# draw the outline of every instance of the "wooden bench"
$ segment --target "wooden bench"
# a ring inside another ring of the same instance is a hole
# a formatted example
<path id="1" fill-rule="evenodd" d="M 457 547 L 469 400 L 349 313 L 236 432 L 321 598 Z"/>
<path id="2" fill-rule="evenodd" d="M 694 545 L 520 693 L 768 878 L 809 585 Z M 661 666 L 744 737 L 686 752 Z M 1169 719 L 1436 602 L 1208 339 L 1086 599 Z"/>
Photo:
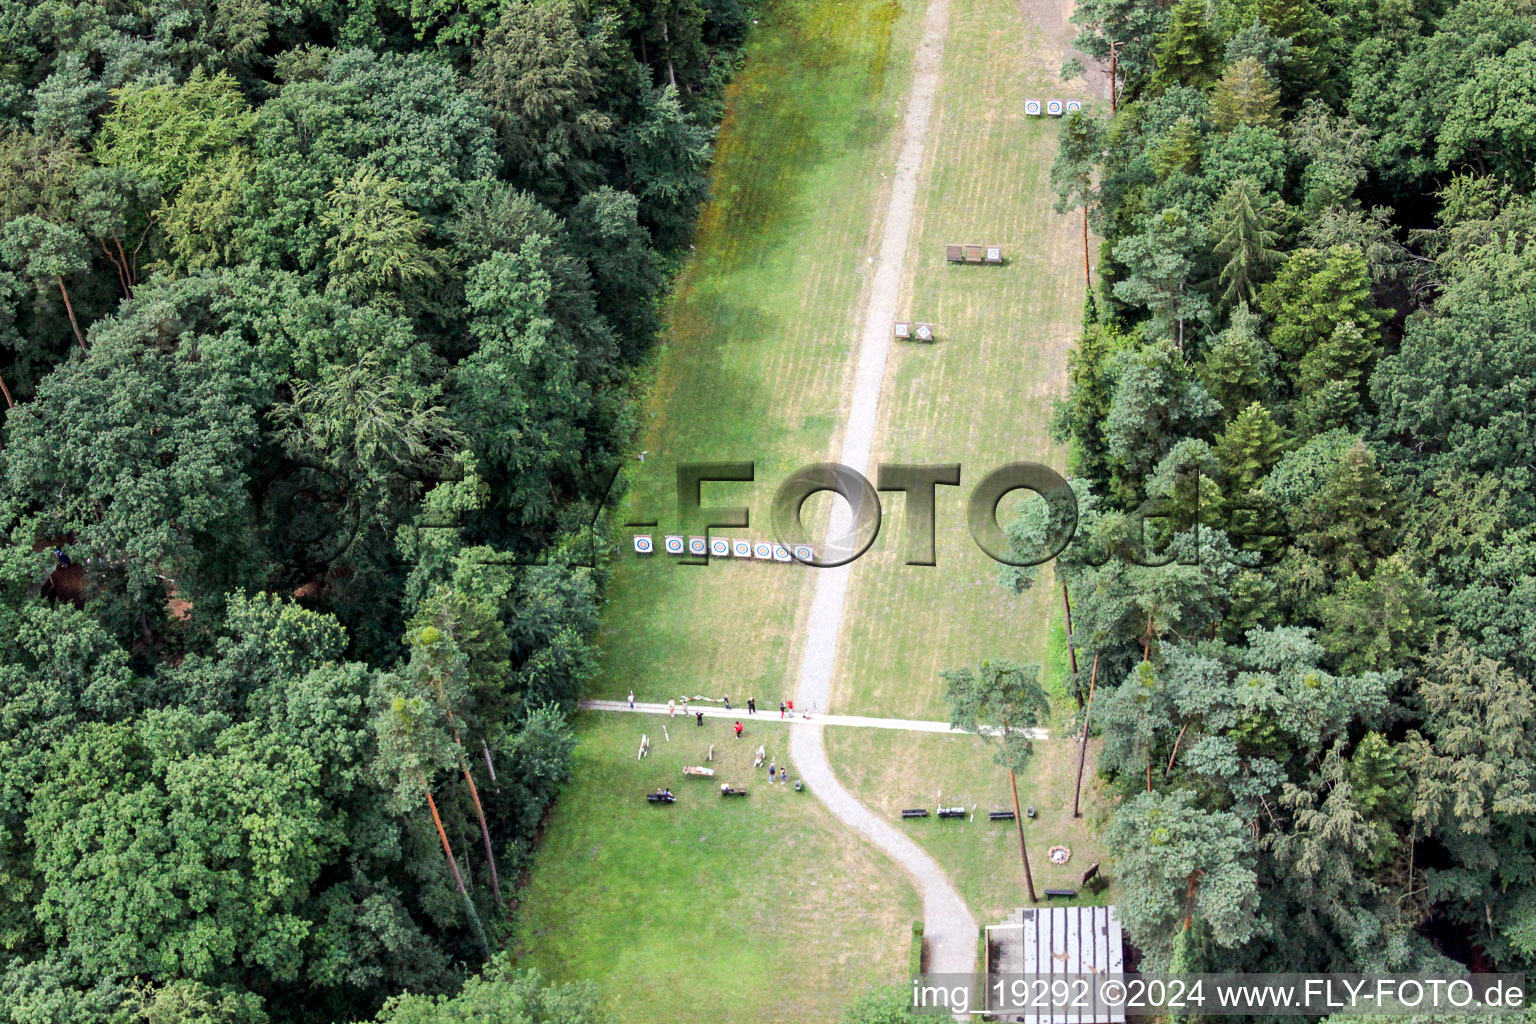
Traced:
<path id="1" fill-rule="evenodd" d="M 670 793 L 649 793 L 645 795 L 649 803 L 671 803 L 675 802 L 675 796 Z"/>
<path id="2" fill-rule="evenodd" d="M 901 815 L 903 819 L 914 818 L 926 818 L 929 813 L 927 809 L 922 808 L 916 809 L 903 809 Z"/>
<path id="3" fill-rule="evenodd" d="M 942 807 L 938 809 L 938 815 L 941 819 L 952 818 L 961 818 L 965 817 L 967 812 L 964 807 L 952 807 L 946 808 Z"/>
<path id="4" fill-rule="evenodd" d="M 1066 898 L 1075 898 L 1077 894 L 1076 889 L 1052 888 L 1047 888 L 1044 891 L 1047 898 L 1059 897 Z"/>
<path id="5" fill-rule="evenodd" d="M 748 794 L 748 790 L 744 788 L 736 788 L 725 785 L 721 785 L 721 797 L 734 796 L 744 796 Z"/>
<path id="6" fill-rule="evenodd" d="M 956 263 L 964 262 L 964 245 L 949 244 L 945 246 L 946 261 Z"/>
<path id="7" fill-rule="evenodd" d="M 989 820 L 996 821 L 1012 821 L 1016 818 L 1014 811 L 993 811 L 989 813 Z"/>

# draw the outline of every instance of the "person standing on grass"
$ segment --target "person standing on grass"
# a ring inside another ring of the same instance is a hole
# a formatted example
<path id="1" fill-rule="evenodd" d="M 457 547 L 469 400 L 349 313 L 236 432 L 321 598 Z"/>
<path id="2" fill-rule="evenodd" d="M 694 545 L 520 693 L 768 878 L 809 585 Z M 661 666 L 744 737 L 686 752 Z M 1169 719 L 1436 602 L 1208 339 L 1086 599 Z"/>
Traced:
<path id="1" fill-rule="evenodd" d="M 628 705 L 631 710 L 635 709 L 634 708 L 634 693 L 632 689 L 628 695 Z"/>
<path id="2" fill-rule="evenodd" d="M 696 712 L 697 726 L 702 727 L 703 725 L 703 713 L 701 709 Z"/>
<path id="3" fill-rule="evenodd" d="M 734 730 L 736 738 L 741 738 L 743 731 L 743 725 L 739 720 L 734 723 Z"/>
<path id="4" fill-rule="evenodd" d="M 755 698 L 749 698 L 747 705 L 749 711 L 749 715 L 755 715 Z"/>
<path id="5" fill-rule="evenodd" d="M 772 784 L 775 776 L 775 766 L 771 761 L 768 768 L 768 778 L 769 784 Z"/>
<path id="6" fill-rule="evenodd" d="M 731 706 L 730 699 L 727 694 L 724 698 L 724 706 L 726 710 L 732 710 Z"/>

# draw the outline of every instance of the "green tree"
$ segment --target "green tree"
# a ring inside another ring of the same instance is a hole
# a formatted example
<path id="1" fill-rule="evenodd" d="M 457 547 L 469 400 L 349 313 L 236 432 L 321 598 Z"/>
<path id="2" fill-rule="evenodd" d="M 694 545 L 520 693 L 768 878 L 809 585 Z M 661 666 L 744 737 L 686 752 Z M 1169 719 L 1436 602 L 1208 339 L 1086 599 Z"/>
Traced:
<path id="1" fill-rule="evenodd" d="M 1275 423 L 1266 407 L 1255 401 L 1237 415 L 1228 425 L 1214 447 L 1214 455 L 1234 493 L 1246 493 L 1252 491 L 1280 458 L 1287 446 L 1287 440 L 1281 428 Z"/>
<path id="2" fill-rule="evenodd" d="M 543 1024 L 610 1024 L 611 1018 L 601 1010 L 598 991 L 591 982 L 564 984 L 547 983 L 537 970 L 513 970 L 505 956 L 497 956 L 477 975 L 468 979 L 459 995 L 440 996 L 405 994 L 391 998 L 377 1016 L 378 1024 L 452 1024 L 471 1020 L 478 1024 L 523 1024 L 528 1021 Z"/>
<path id="3" fill-rule="evenodd" d="M 639 197 L 642 218 L 661 242 L 676 245 L 684 241 L 697 206 L 708 192 L 705 172 L 712 155 L 714 130 L 699 124 L 694 116 L 683 107 L 677 88 L 670 85 L 645 93 L 639 114 L 627 125 L 619 137 L 619 149 L 623 156 L 629 188 Z"/>
<path id="4" fill-rule="evenodd" d="M 53 223 L 34 215 L 26 215 L 9 221 L 0 228 L 0 257 L 24 277 L 31 280 L 40 291 L 49 285 L 56 285 L 62 298 L 74 336 L 82 351 L 86 350 L 85 336 L 79 325 L 65 279 L 85 272 L 89 266 L 85 237 L 75 228 Z"/>
<path id="5" fill-rule="evenodd" d="M 1221 299 L 1228 306 L 1255 300 L 1260 282 L 1267 276 L 1268 270 L 1282 258 L 1275 247 L 1281 236 L 1272 226 L 1272 215 L 1257 184 L 1253 179 L 1244 177 L 1230 183 L 1214 205 L 1213 218 L 1215 239 L 1213 249 L 1222 262 L 1219 280 L 1223 288 Z"/>
<path id="6" fill-rule="evenodd" d="M 1275 280 L 1263 289 L 1259 304 L 1275 321 L 1269 338 L 1275 348 L 1290 359 L 1297 360 L 1332 334 L 1341 324 L 1352 323 L 1373 341 L 1386 313 L 1372 304 L 1371 279 L 1363 255 L 1356 249 L 1339 245 L 1325 252 L 1308 249 L 1295 250 L 1286 260 Z"/>
<path id="7" fill-rule="evenodd" d="M 968 667 L 943 671 L 941 677 L 945 683 L 945 700 L 950 707 L 952 727 L 980 734 L 996 747 L 996 763 L 1009 768 L 1022 865 L 1031 902 L 1037 901 L 1029 865 L 1017 792 L 1016 772 L 1027 763 L 1033 750 L 1027 730 L 1036 729 L 1049 712 L 1049 702 L 1038 681 L 1039 667 L 998 660 L 981 662 L 976 672 Z"/>
<path id="8" fill-rule="evenodd" d="M 1368 579 L 1351 578 L 1319 604 L 1323 627 L 1321 642 L 1337 662 L 1341 671 L 1348 673 L 1387 669 L 1399 666 L 1427 648 L 1435 632 L 1437 613 L 1433 597 L 1402 555 L 1381 559 Z"/>
<path id="9" fill-rule="evenodd" d="M 1107 452 L 1121 486 L 1126 492 L 1137 487 L 1178 438 L 1200 433 L 1219 408 L 1201 386 L 1179 352 L 1167 342 L 1122 355 L 1117 371 L 1110 409 L 1103 426 Z"/>
<path id="10" fill-rule="evenodd" d="M 1276 355 L 1260 334 L 1258 316 L 1250 311 L 1247 303 L 1240 301 L 1231 314 L 1229 326 L 1218 337 L 1216 343 L 1207 350 L 1199 371 L 1199 377 L 1209 395 L 1219 403 L 1227 416 L 1233 416 L 1251 403 L 1269 396 Z"/>
<path id="11" fill-rule="evenodd" d="M 1131 937 L 1154 964 L 1168 962 L 1175 932 L 1189 929 L 1197 916 L 1218 946 L 1230 948 L 1244 943 L 1258 931 L 1259 894 L 1251 838 L 1240 820 L 1229 812 L 1203 810 L 1185 790 L 1167 794 L 1149 793 L 1139 795 L 1119 810 L 1105 835 L 1105 842 L 1121 852 L 1117 868 L 1125 893 L 1120 909 Z"/>
<path id="12" fill-rule="evenodd" d="M 1218 62 L 1215 45 L 1205 21 L 1203 0 L 1177 0 L 1171 10 L 1171 24 L 1159 40 L 1155 52 L 1156 70 L 1152 79 L 1155 86 L 1165 88 L 1176 85 L 1205 86 L 1215 80 Z"/>
<path id="13" fill-rule="evenodd" d="M 1352 428 L 1359 418 L 1363 389 L 1369 369 L 1379 355 L 1380 349 L 1355 322 L 1343 322 L 1320 344 L 1307 350 L 1300 360 L 1297 379 L 1299 397 L 1295 411 L 1298 429 L 1307 434 L 1315 434 L 1336 428 Z"/>
<path id="14" fill-rule="evenodd" d="M 188 179 L 201 172 L 209 162 L 222 156 L 248 133 L 256 120 L 233 77 L 223 71 L 211 77 L 199 68 L 183 83 L 125 87 L 114 91 L 112 110 L 104 117 L 95 156 L 103 165 L 122 167 L 159 180 L 170 196 Z"/>
<path id="15" fill-rule="evenodd" d="M 1255 57 L 1247 57 L 1229 66 L 1217 84 L 1211 101 L 1211 121 L 1218 129 L 1228 130 L 1240 124 L 1271 128 L 1279 128 L 1280 120 L 1278 106 L 1279 92 L 1260 60 Z"/>
<path id="16" fill-rule="evenodd" d="M 616 28 L 607 16 L 588 23 L 579 5 L 569 0 L 515 0 L 502 6 L 499 19 L 475 53 L 473 78 L 494 113 L 503 150 L 516 180 L 553 200 L 586 193 L 602 178 L 595 156 L 615 127 L 613 118 L 600 107 L 601 74 L 608 37 Z"/>
<path id="17" fill-rule="evenodd" d="M 1353 575 L 1369 576 L 1379 558 L 1387 553 L 1387 545 L 1395 527 L 1396 513 L 1394 495 L 1378 469 L 1376 457 L 1361 441 L 1344 450 L 1320 488 L 1303 502 L 1293 521 L 1297 529 L 1296 538 L 1300 546 L 1322 562 L 1337 579 Z"/>
<path id="18" fill-rule="evenodd" d="M 1500 56 L 1486 58 L 1477 62 L 1470 79 L 1462 83 L 1447 113 L 1437 141 L 1436 161 L 1447 170 L 1468 161 L 1482 173 L 1495 173 L 1524 190 L 1536 183 L 1531 167 L 1536 147 L 1536 40 L 1527 40 Z"/>
<path id="19" fill-rule="evenodd" d="M 329 233 L 325 245 L 331 286 L 352 297 L 361 298 L 382 293 L 387 301 L 432 274 L 432 264 L 422 244 L 426 229 L 419 214 L 404 205 L 401 181 L 382 177 L 370 167 L 360 167 L 328 193 L 319 221 Z"/>

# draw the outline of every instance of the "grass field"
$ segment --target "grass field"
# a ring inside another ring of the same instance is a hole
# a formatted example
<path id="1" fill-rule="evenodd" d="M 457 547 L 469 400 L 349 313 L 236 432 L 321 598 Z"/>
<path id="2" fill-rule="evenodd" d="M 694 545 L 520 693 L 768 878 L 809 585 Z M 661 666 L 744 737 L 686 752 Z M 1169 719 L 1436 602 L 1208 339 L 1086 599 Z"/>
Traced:
<path id="1" fill-rule="evenodd" d="M 633 484 L 620 520 L 658 518 L 655 534 L 674 532 L 674 466 L 681 461 L 755 460 L 756 484 L 706 484 L 704 504 L 749 506 L 765 528 L 771 493 L 788 471 L 834 453 L 874 231 L 924 4 L 876 0 L 772 0 L 761 7 L 745 66 L 732 87 L 695 254 L 676 285 L 641 440 L 645 463 L 631 463 Z M 921 914 L 911 883 L 871 848 L 857 841 L 810 794 L 760 786 L 744 801 L 724 801 L 702 781 L 680 788 L 681 749 L 697 761 L 700 732 L 732 744 L 723 722 L 674 725 L 674 744 L 656 738 L 650 762 L 633 760 L 641 729 L 636 719 L 582 715 L 575 772 L 550 821 L 519 916 L 523 958 L 561 978 L 595 978 L 620 1020 L 642 1022 L 826 1021 L 870 985 L 904 978 L 911 921 Z M 602 669 L 589 694 L 663 701 L 680 693 L 730 694 L 739 706 L 754 695 L 765 709 L 790 696 L 812 571 L 797 565 L 720 563 L 689 568 L 661 554 L 644 561 L 625 544 L 603 612 Z M 688 796 L 672 808 L 650 807 L 640 794 L 664 781 Z M 746 757 L 728 745 L 716 757 Z"/>
<path id="2" fill-rule="evenodd" d="M 1066 355 L 1080 323 L 1084 288 L 1080 219 L 1054 213 L 1048 175 L 1056 144 L 1056 122 L 1023 115 L 1025 98 L 1073 95 L 1053 75 L 1060 62 L 1014 0 L 952 0 L 951 25 L 905 291 L 912 319 L 936 323 L 937 344 L 898 346 L 889 365 L 875 450 L 877 462 L 961 462 L 962 486 L 939 488 L 936 567 L 901 565 L 901 498 L 886 502 L 887 523 L 875 548 L 854 566 L 833 700 L 838 711 L 920 718 L 947 718 L 938 671 L 990 657 L 1042 661 L 1047 627 L 1061 605 L 1049 573 L 1024 597 L 1010 597 L 996 585 L 997 565 L 976 548 L 966 527 L 964 498 L 986 473 L 1007 462 L 1029 459 L 1064 471 L 1064 459 L 1047 435 L 1051 404 L 1064 388 Z M 1003 267 L 947 265 L 945 243 L 1000 243 L 1008 263 Z"/>
<path id="3" fill-rule="evenodd" d="M 664 740 L 661 719 L 582 713 L 573 779 L 557 804 L 519 914 L 519 948 L 528 951 L 522 959 L 561 979 L 595 978 L 618 1019 L 637 1023 L 800 1022 L 823 1020 L 872 984 L 892 984 L 903 977 L 910 922 L 922 913 L 910 885 L 873 849 L 847 840 L 846 831 L 813 796 L 789 786 L 766 786 L 762 770 L 752 770 L 752 752 L 762 742 L 783 762 L 784 727 L 751 730 L 737 742 L 724 720 L 708 720 L 702 729 L 680 716 L 668 724 L 672 740 Z M 679 767 L 703 761 L 710 742 L 715 744 L 715 780 L 684 778 Z M 665 785 L 679 797 L 674 805 L 650 805 L 643 794 Z M 721 798 L 720 781 L 750 789 L 746 798 Z M 652 754 L 642 762 L 635 757 L 641 732 L 652 735 Z"/>
<path id="4" fill-rule="evenodd" d="M 620 520 L 657 519 L 656 534 L 676 531 L 675 464 L 687 461 L 755 461 L 756 484 L 706 484 L 704 504 L 748 506 L 759 529 L 735 533 L 766 535 L 771 494 L 789 471 L 835 453 L 861 298 L 866 288 L 885 173 L 894 160 L 895 130 L 924 5 L 883 0 L 770 0 L 761 9 L 744 70 L 732 86 L 713 171 L 713 199 L 704 212 L 695 254 L 677 283 L 640 447 L 649 452 L 645 463 L 631 463 L 633 488 Z M 797 564 L 680 566 L 664 555 L 640 560 L 627 551 L 628 533 L 603 620 L 604 671 L 589 690 L 592 696 L 621 696 L 633 688 L 640 699 L 661 701 L 684 692 L 754 696 L 767 705 L 792 695 L 790 672 L 803 620 L 809 570 Z"/>
<path id="5" fill-rule="evenodd" d="M 1008 461 L 1038 461 L 1064 472 L 1062 452 L 1048 440 L 1051 405 L 1064 386 L 1066 356 L 1079 325 L 1084 291 L 1081 219 L 1053 212 L 1048 173 L 1056 143 L 1056 123 L 1023 115 L 1024 98 L 1085 96 L 1054 80 L 1049 43 L 1012 0 L 951 0 L 951 28 L 915 236 L 907 293 L 911 318 L 936 323 L 938 343 L 898 347 L 888 369 L 875 455 L 879 462 L 961 462 L 962 486 L 938 489 L 937 567 L 901 565 L 902 511 L 899 498 L 887 504 L 887 527 L 877 546 L 854 567 L 833 698 L 836 711 L 947 720 L 939 671 L 997 657 L 1041 663 L 1056 694 L 1053 739 L 1037 744 L 1035 758 L 1020 780 L 1020 800 L 1039 810 L 1025 830 L 1037 887 L 1078 888 L 1083 869 L 1103 856 L 1090 810 L 1082 820 L 1070 817 L 1078 747 L 1068 738 L 1074 706 L 1060 689 L 1065 660 L 1059 591 L 1049 571 L 1024 596 L 1010 596 L 997 585 L 998 566 L 975 547 L 966 524 L 964 498 L 985 474 Z M 1011 807 L 1008 777 L 978 740 L 845 729 L 828 732 L 828 756 L 850 790 L 871 808 L 894 817 L 903 806 L 933 806 L 939 790 L 982 812 Z M 981 923 L 993 923 L 1026 900 L 1015 832 L 1009 826 L 932 820 L 909 822 L 911 835 L 945 867 Z M 943 245 L 954 242 L 1000 244 L 1009 263 L 1001 267 L 947 265 Z M 1058 842 L 1073 850 L 1068 866 L 1051 866 L 1045 850 Z M 1094 809 L 1091 769 L 1084 804 Z"/>
<path id="6" fill-rule="evenodd" d="M 1080 222 L 1051 212 L 1048 179 L 1056 125 L 1022 115 L 1025 96 L 1074 96 L 1052 78 L 1061 56 L 1026 20 L 1015 0 L 951 0 L 950 30 L 903 290 L 903 314 L 939 325 L 937 345 L 897 347 L 888 366 L 875 461 L 962 461 L 964 487 L 940 489 L 938 568 L 899 566 L 901 502 L 890 501 L 880 544 L 854 567 L 832 710 L 895 717 L 946 718 L 937 671 L 998 655 L 1053 663 L 1046 632 L 1059 607 L 1048 574 L 1035 593 L 1011 599 L 996 584 L 996 566 L 973 547 L 964 523 L 963 496 L 992 467 L 1021 458 L 1061 465 L 1045 429 L 1082 303 Z M 671 304 L 631 488 L 619 521 L 657 519 L 652 535 L 676 532 L 674 468 L 681 461 L 753 460 L 755 483 L 705 485 L 704 505 L 748 506 L 763 537 L 772 492 L 788 471 L 838 451 L 853 350 L 923 7 L 922 0 L 770 0 L 763 8 L 721 133 L 710 205 Z M 700 758 L 705 737 L 681 718 L 647 763 L 633 760 L 641 726 L 633 717 L 580 715 L 576 771 L 548 827 L 519 918 L 524 957 L 562 978 L 594 977 L 622 1021 L 827 1021 L 869 985 L 904 976 L 908 923 L 920 912 L 910 882 L 805 794 L 758 785 L 746 801 L 723 801 L 703 782 L 681 787 L 680 764 Z M 588 695 L 658 701 L 696 692 L 770 707 L 792 694 L 815 570 L 756 562 L 682 566 L 665 555 L 637 558 L 624 546 L 604 610 L 601 671 Z M 934 802 L 936 789 L 985 809 L 1011 805 L 1006 777 L 976 740 L 845 728 L 828 734 L 828 751 L 845 784 L 880 814 Z M 954 878 L 980 923 L 992 923 L 1023 900 L 1015 834 L 1008 826 L 928 820 L 910 830 Z M 1021 778 L 1021 799 L 1042 811 L 1028 826 L 1038 887 L 1075 880 L 1096 856 L 1089 821 L 1069 818 L 1075 745 L 1053 738 Z M 1006 267 L 948 267 L 941 256 L 947 241 L 1003 244 Z M 730 772 L 757 741 L 735 744 L 719 720 L 699 732 L 716 736 Z M 639 795 L 665 781 L 687 796 L 675 807 L 650 807 Z M 1058 841 L 1074 848 L 1069 866 L 1048 868 L 1044 848 Z"/>

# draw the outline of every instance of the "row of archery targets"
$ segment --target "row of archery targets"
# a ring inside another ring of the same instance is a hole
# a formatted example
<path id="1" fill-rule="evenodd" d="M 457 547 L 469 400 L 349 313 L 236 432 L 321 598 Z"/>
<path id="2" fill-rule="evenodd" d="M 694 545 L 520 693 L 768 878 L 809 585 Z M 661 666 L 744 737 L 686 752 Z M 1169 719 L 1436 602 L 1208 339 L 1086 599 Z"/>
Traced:
<path id="1" fill-rule="evenodd" d="M 808 563 L 814 558 L 812 545 L 796 545 L 791 547 L 772 541 L 719 537 L 665 535 L 662 539 L 661 551 L 674 557 L 689 556 L 785 563 L 796 562 Z M 640 555 L 656 554 L 656 547 L 652 536 L 648 534 L 636 534 L 633 539 L 634 551 Z"/>

